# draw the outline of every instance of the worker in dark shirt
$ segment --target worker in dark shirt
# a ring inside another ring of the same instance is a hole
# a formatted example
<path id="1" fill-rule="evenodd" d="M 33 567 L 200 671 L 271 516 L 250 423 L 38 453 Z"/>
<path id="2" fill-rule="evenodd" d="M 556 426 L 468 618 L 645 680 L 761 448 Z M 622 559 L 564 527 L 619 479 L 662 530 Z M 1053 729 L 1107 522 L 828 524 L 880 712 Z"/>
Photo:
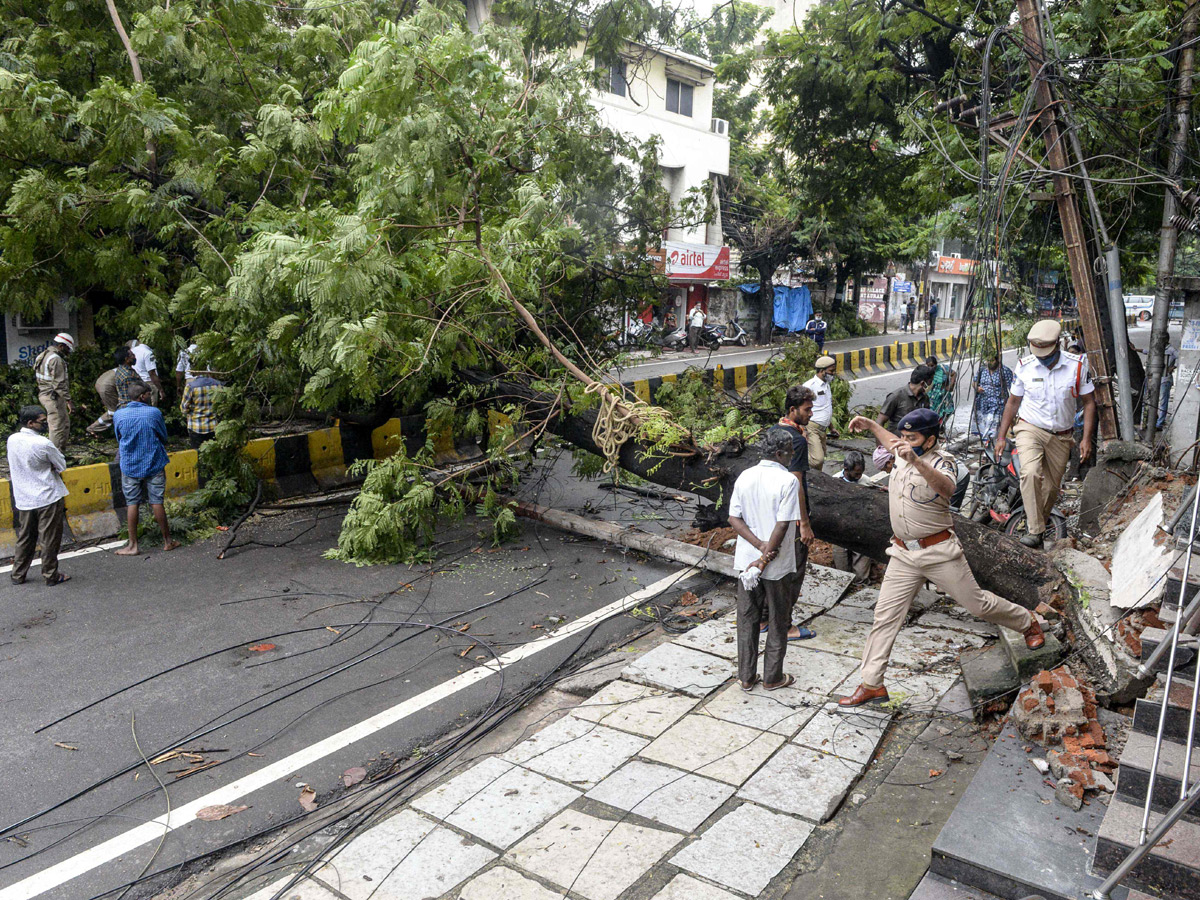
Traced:
<path id="1" fill-rule="evenodd" d="M 810 544 L 814 537 L 809 517 L 809 509 L 807 476 L 809 468 L 809 452 L 806 429 L 812 414 L 815 395 L 811 389 L 802 385 L 796 385 L 788 389 L 785 399 L 785 413 L 776 427 L 786 430 L 792 441 L 793 453 L 788 469 L 799 480 L 801 519 L 796 530 L 796 589 L 798 598 L 802 589 Z M 810 629 L 793 625 L 788 631 L 788 641 L 815 638 L 816 632 Z"/>
<path id="2" fill-rule="evenodd" d="M 925 365 L 919 365 L 912 371 L 909 384 L 891 393 L 885 401 L 876 420 L 894 434 L 898 435 L 898 423 L 909 413 L 918 408 L 928 408 L 927 392 L 934 375 L 934 371 Z"/>

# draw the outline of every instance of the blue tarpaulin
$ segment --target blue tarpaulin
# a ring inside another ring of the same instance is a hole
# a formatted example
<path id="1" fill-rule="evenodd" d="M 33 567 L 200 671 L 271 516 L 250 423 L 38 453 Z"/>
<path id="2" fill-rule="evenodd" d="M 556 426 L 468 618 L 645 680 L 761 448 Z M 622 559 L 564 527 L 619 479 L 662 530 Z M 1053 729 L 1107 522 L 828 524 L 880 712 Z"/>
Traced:
<path id="1" fill-rule="evenodd" d="M 774 285 L 774 322 L 777 327 L 781 327 L 791 332 L 803 331 L 812 314 L 811 292 L 807 286 L 792 287 Z M 759 283 L 749 283 L 739 286 L 745 294 L 756 294 L 760 289 Z"/>

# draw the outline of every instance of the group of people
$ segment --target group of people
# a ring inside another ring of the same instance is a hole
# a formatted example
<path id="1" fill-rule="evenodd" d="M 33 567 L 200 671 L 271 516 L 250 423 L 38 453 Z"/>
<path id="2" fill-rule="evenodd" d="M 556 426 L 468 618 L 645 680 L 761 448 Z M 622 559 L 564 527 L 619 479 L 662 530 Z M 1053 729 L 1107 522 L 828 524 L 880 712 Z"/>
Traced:
<path id="1" fill-rule="evenodd" d="M 915 298 L 910 298 L 903 308 L 901 322 L 901 332 L 914 333 L 918 305 Z M 939 305 L 936 298 L 931 298 L 926 313 L 927 334 L 931 335 L 935 332 L 939 313 Z"/>
<path id="2" fill-rule="evenodd" d="M 915 370 L 908 385 L 891 395 L 875 421 L 858 415 L 849 422 L 850 431 L 869 431 L 879 444 L 873 458 L 878 469 L 888 471 L 889 516 L 893 536 L 872 626 L 863 649 L 860 684 L 840 705 L 850 707 L 889 700 L 884 678 L 891 650 L 913 599 L 929 581 L 977 617 L 1020 633 L 1031 650 L 1045 643 L 1041 625 L 1027 609 L 979 588 L 954 529 L 950 503 L 958 486 L 958 465 L 939 444 L 943 428 L 942 395 L 953 396 L 954 373 L 931 359 Z M 739 475 L 731 495 L 729 523 L 736 533 L 735 567 L 739 573 L 737 619 L 738 677 L 745 692 L 757 687 L 759 635 L 767 635 L 761 683 L 768 692 L 787 687 L 795 680 L 782 669 L 788 641 L 812 636 L 811 630 L 792 627 L 791 616 L 802 586 L 812 532 L 807 471 L 824 461 L 825 446 L 814 446 L 831 428 L 813 429 L 822 389 L 827 393 L 834 360 L 822 356 L 813 379 L 788 391 L 780 424 L 764 432 L 759 443 L 763 461 Z M 1021 542 L 1034 547 L 1042 541 L 1047 516 L 1056 501 L 1073 439 L 1076 412 L 1083 414 L 1082 459 L 1090 456 L 1097 412 L 1086 355 L 1063 350 L 1058 322 L 1046 320 L 1035 325 L 1028 335 L 1029 352 L 1009 371 L 995 355 L 975 378 L 977 401 L 994 421 L 993 438 L 998 451 L 1011 432 L 1021 458 L 1020 486 L 1029 521 L 1029 533 Z M 866 462 L 859 452 L 846 453 L 840 480 L 854 485 L 862 480 Z M 871 560 L 842 549 L 838 563 L 865 581 Z"/>
<path id="3" fill-rule="evenodd" d="M 25 406 L 18 413 L 18 430 L 7 440 L 7 455 L 17 520 L 17 541 L 10 578 L 14 584 L 24 584 L 38 545 L 42 551 L 41 573 L 47 585 L 56 585 L 70 579 L 58 570 L 58 556 L 65 520 L 65 499 L 69 492 L 62 479 L 73 404 L 67 359 L 76 346 L 72 335 L 63 332 L 35 359 L 34 368 L 39 404 Z M 165 394 L 152 349 L 136 340 L 114 349 L 114 367 L 99 376 L 94 386 L 106 411 L 86 429 L 94 435 L 112 428 L 118 444 L 117 455 L 129 537 L 126 545 L 115 552 L 119 555 L 138 555 L 139 505 L 147 502 L 162 533 L 164 550 L 171 551 L 180 545 L 172 538 L 165 508 L 168 433 L 165 418 L 159 406 Z M 180 352 L 176 367 L 176 383 L 192 449 L 215 437 L 216 421 L 213 411 L 214 392 L 223 385 L 210 372 L 194 366 L 195 344 Z"/>

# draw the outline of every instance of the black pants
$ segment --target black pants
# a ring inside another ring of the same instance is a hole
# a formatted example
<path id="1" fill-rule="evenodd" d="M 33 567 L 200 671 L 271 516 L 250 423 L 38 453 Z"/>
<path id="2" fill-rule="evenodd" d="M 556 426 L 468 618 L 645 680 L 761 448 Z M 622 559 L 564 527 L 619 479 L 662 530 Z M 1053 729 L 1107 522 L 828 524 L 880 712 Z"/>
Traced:
<path id="1" fill-rule="evenodd" d="M 10 577 L 15 581 L 22 581 L 26 577 L 39 542 L 42 550 L 42 575 L 48 582 L 58 574 L 58 559 L 65 519 L 65 501 L 61 498 L 56 502 L 35 510 L 16 511 L 19 521 L 13 567 Z"/>
<path id="2" fill-rule="evenodd" d="M 761 622 L 765 619 L 768 625 L 763 670 L 763 683 L 775 684 L 783 680 L 783 665 L 787 644 L 787 633 L 791 626 L 791 614 L 798 595 L 797 575 L 793 572 L 777 580 L 761 579 L 753 591 L 748 591 L 738 583 L 737 592 L 737 621 L 738 677 L 743 682 L 752 682 L 757 673 L 758 651 Z"/>
<path id="3" fill-rule="evenodd" d="M 937 315 L 931 314 L 928 319 L 928 332 L 931 336 L 935 332 L 936 328 Z"/>
<path id="4" fill-rule="evenodd" d="M 202 444 L 215 438 L 215 432 L 204 433 L 196 432 L 189 430 L 188 435 L 190 447 L 195 450 L 199 450 Z"/>

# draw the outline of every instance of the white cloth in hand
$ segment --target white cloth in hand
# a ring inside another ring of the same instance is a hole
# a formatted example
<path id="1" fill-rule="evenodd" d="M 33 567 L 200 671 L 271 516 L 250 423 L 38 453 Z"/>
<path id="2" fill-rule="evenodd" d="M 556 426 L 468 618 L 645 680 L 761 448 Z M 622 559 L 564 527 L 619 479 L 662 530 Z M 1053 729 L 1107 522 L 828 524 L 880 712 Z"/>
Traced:
<path id="1" fill-rule="evenodd" d="M 758 566 L 749 566 L 740 573 L 739 579 L 744 589 L 748 591 L 752 591 L 758 586 L 762 573 L 762 569 Z"/>

